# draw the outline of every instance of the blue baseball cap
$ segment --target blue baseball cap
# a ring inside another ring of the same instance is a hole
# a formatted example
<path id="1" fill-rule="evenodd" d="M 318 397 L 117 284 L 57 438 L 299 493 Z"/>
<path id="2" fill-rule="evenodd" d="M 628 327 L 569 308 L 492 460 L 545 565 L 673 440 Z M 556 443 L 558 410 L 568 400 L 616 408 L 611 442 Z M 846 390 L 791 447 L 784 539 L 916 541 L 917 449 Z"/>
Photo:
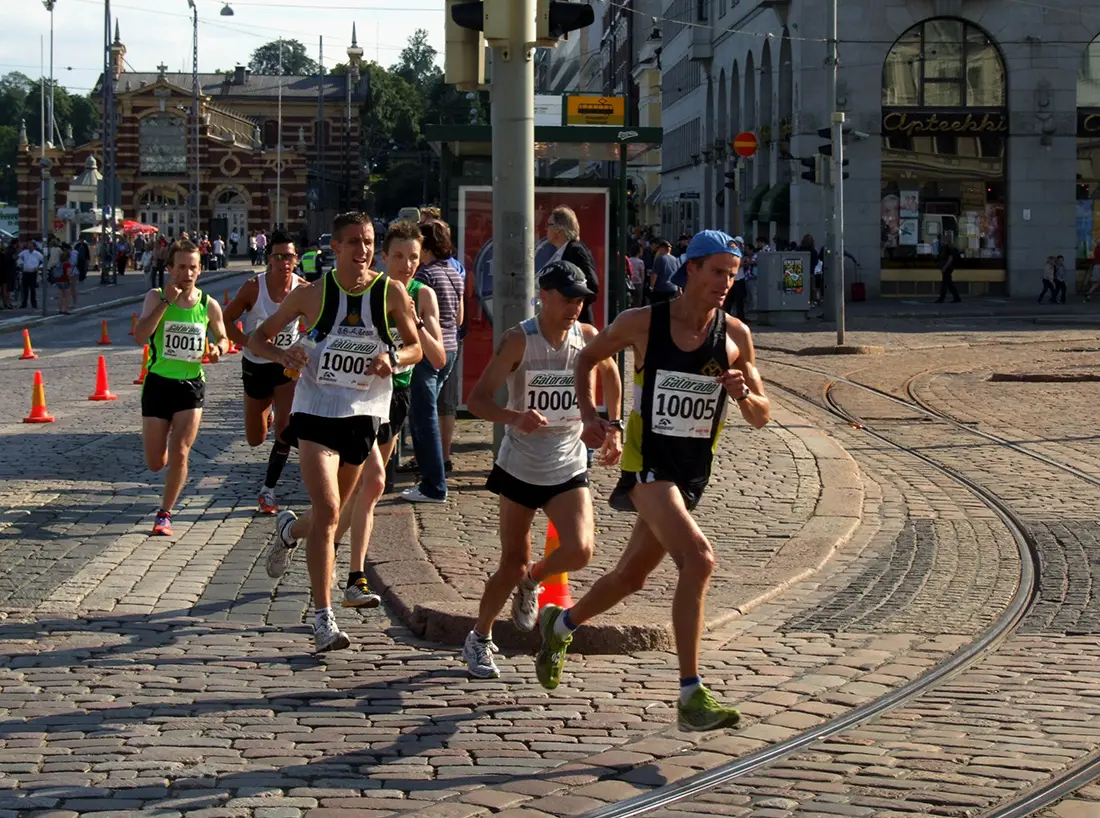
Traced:
<path id="1" fill-rule="evenodd" d="M 684 265 L 679 268 L 671 278 L 671 282 L 675 285 L 682 288 L 686 286 L 686 264 L 688 260 L 700 258 L 719 253 L 725 253 L 740 259 L 742 255 L 741 247 L 736 240 L 724 232 L 716 230 L 705 230 L 696 234 L 691 240 L 683 257 Z"/>
<path id="2" fill-rule="evenodd" d="M 705 230 L 698 233 L 691 239 L 684 256 L 684 261 L 720 253 L 726 253 L 741 258 L 742 253 L 737 241 L 724 232 L 716 230 Z"/>

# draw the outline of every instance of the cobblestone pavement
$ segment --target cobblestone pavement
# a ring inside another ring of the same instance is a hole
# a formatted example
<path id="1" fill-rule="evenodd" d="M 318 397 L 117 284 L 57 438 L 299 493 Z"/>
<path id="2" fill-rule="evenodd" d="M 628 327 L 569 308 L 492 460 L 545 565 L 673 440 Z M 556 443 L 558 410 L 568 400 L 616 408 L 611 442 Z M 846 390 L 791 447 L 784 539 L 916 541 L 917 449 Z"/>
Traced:
<path id="1" fill-rule="evenodd" d="M 501 681 L 468 680 L 452 650 L 418 639 L 387 612 L 341 617 L 356 649 L 319 660 L 307 654 L 305 574 L 299 561 L 275 589 L 257 564 L 271 522 L 252 514 L 265 448 L 252 453 L 241 440 L 236 361 L 210 368 L 210 403 L 173 541 L 145 537 L 158 485 L 140 466 L 136 422 L 136 351 L 117 345 L 107 352 L 118 403 L 88 404 L 96 347 L 77 347 L 74 329 L 57 338 L 43 327 L 40 362 L 4 361 L 0 463 L 2 611 L 0 653 L 11 658 L 0 671 L 0 815 L 158 815 L 367 818 L 401 812 L 449 818 L 498 813 L 514 818 L 579 814 L 795 735 L 914 678 L 974 638 L 997 615 L 1015 590 L 1020 569 L 1009 533 L 991 511 L 940 473 L 790 399 L 791 408 L 830 431 L 862 469 L 863 523 L 820 573 L 706 635 L 703 659 L 707 683 L 721 696 L 744 703 L 745 727 L 737 732 L 698 736 L 674 732 L 675 658 L 664 651 L 621 656 L 571 655 L 562 687 L 550 694 L 536 684 L 529 655 L 503 655 Z M 983 803 L 1061 767 L 1096 741 L 1093 637 L 1038 632 L 1015 638 L 1020 648 L 953 680 L 923 700 L 761 773 L 761 778 L 682 806 L 689 811 L 765 818 L 789 815 L 963 814 L 958 788 L 982 788 Z M 1069 481 L 953 442 L 967 468 L 988 469 L 1017 501 L 1043 505 L 1028 520 L 1048 525 L 1055 544 L 1068 517 L 1087 524 L 1089 499 Z M 44 370 L 55 425 L 23 427 L 33 364 Z M 795 461 L 781 429 L 756 439 L 779 441 L 765 462 Z M 284 500 L 301 505 L 294 465 L 286 470 Z M 801 495 L 792 483 L 775 488 L 786 500 L 763 514 L 794 506 Z M 763 497 L 732 482 L 730 497 Z M 1066 593 L 1052 608 L 1051 622 L 1072 602 Z M 911 424 L 929 448 L 927 423 Z M 615 534 L 600 531 L 611 552 Z M 95 319 L 75 326 L 95 333 Z M 884 801 L 864 808 L 857 797 Z M 1047 499 L 1044 485 L 1064 491 Z M 458 471 L 471 470 L 459 452 Z"/>

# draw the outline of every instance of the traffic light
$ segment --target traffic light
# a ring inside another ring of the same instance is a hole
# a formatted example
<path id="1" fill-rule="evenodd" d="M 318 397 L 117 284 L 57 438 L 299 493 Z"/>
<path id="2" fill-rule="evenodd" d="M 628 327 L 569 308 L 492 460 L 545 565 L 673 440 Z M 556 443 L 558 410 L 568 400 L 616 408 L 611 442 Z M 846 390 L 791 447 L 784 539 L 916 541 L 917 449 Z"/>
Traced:
<path id="1" fill-rule="evenodd" d="M 728 189 L 735 190 L 737 186 L 737 173 L 734 171 L 725 172 L 726 181 L 724 187 Z"/>
<path id="2" fill-rule="evenodd" d="M 821 138 L 830 140 L 828 142 L 820 146 L 818 150 L 819 155 L 828 158 L 827 167 L 820 177 L 823 181 L 827 179 L 830 186 L 835 185 L 835 164 L 832 160 L 833 155 L 832 132 L 831 128 L 823 128 L 818 130 L 818 134 Z M 842 161 L 842 167 L 847 167 L 850 161 L 845 157 Z M 850 133 L 852 129 L 849 127 L 842 131 L 842 139 L 845 134 Z M 843 170 L 842 177 L 845 180 L 849 178 L 849 173 Z"/>
<path id="3" fill-rule="evenodd" d="M 555 47 L 559 39 L 572 31 L 594 24 L 595 17 L 593 8 L 588 3 L 568 2 L 561 0 L 537 0 L 536 13 L 536 44 L 541 47 Z"/>
<path id="4" fill-rule="evenodd" d="M 445 14 L 445 82 L 454 85 L 460 90 L 476 90 L 485 83 L 485 39 L 481 31 L 483 11 L 481 2 L 460 2 L 456 0 L 447 0 Z"/>
<path id="5" fill-rule="evenodd" d="M 821 154 L 816 154 L 812 157 L 802 158 L 799 160 L 802 166 L 810 169 L 801 174 L 802 178 L 816 185 L 823 184 L 825 179 L 824 158 Z"/>

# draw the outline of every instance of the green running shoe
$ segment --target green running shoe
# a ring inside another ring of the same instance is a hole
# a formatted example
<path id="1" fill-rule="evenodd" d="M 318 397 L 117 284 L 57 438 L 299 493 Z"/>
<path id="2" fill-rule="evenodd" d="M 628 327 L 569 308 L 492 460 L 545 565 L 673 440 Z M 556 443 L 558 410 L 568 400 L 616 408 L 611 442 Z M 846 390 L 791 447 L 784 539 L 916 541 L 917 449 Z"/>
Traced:
<path id="1" fill-rule="evenodd" d="M 692 731 L 706 731 L 736 726 L 740 720 L 740 714 L 737 709 L 720 704 L 706 687 L 701 686 L 695 690 L 687 704 L 677 703 L 680 730 Z"/>
<path id="2" fill-rule="evenodd" d="M 567 649 L 572 641 L 572 635 L 558 636 L 554 631 L 554 626 L 559 617 L 564 614 L 564 609 L 555 605 L 546 605 L 539 613 L 538 622 L 543 642 L 536 658 L 536 673 L 539 683 L 548 690 L 556 689 L 559 685 Z"/>

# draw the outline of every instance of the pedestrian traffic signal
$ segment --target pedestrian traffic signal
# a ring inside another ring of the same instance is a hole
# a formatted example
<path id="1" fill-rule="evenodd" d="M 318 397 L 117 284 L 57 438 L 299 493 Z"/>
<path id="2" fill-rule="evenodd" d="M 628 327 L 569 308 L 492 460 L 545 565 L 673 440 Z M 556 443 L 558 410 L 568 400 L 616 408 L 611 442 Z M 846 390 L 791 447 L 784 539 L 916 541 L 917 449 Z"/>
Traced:
<path id="1" fill-rule="evenodd" d="M 593 25 L 595 18 L 593 7 L 587 3 L 569 2 L 562 0 L 537 0 L 536 13 L 536 44 L 543 47 L 555 47 L 559 38 L 567 36 L 569 32 Z"/>
<path id="2" fill-rule="evenodd" d="M 737 173 L 735 171 L 725 172 L 726 181 L 724 187 L 732 190 L 736 190 L 737 185 L 736 181 L 737 177 Z"/>

